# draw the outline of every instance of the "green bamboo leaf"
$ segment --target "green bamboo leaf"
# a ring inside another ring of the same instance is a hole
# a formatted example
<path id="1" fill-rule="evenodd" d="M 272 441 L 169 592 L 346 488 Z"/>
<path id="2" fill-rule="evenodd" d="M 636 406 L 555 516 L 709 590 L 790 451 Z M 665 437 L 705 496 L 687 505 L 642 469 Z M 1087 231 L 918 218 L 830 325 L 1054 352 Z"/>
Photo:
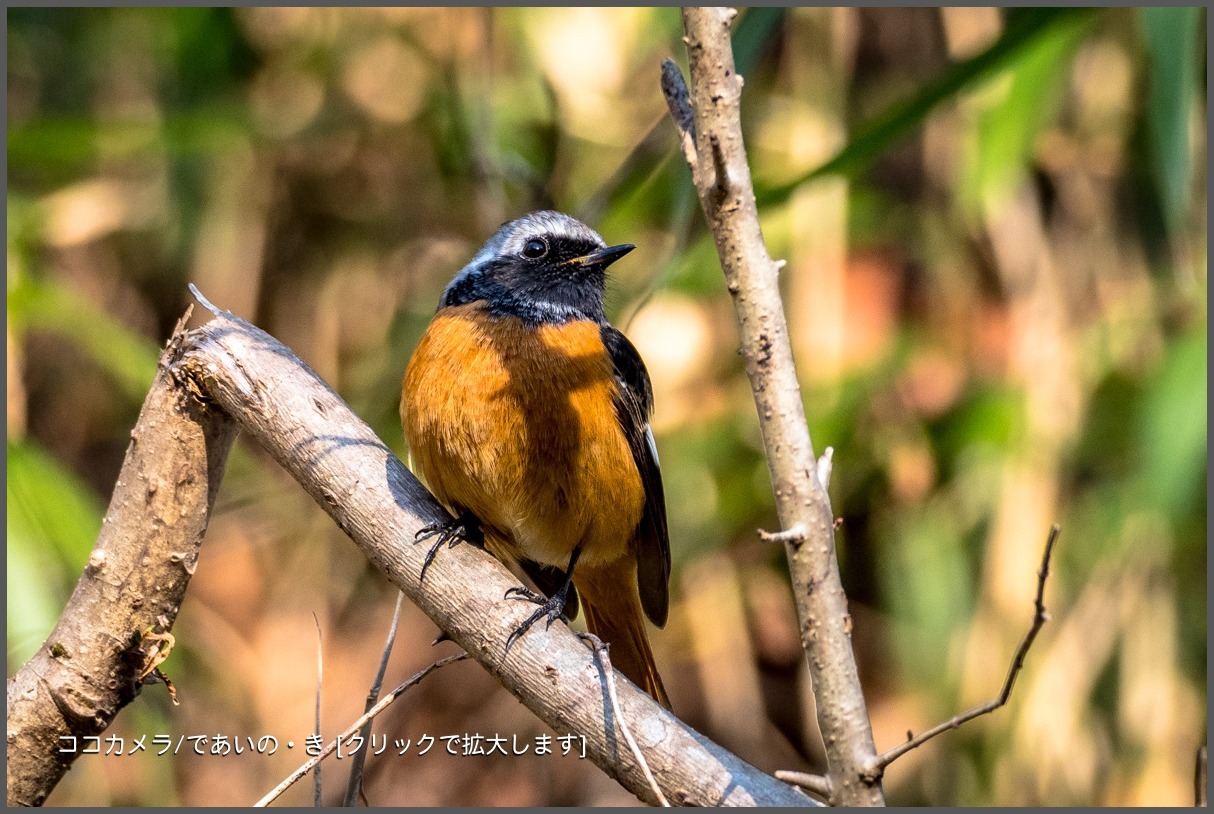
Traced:
<path id="1" fill-rule="evenodd" d="M 25 275 L 9 288 L 8 315 L 12 323 L 22 329 L 37 328 L 61 334 L 76 342 L 97 364 L 111 375 L 128 397 L 136 403 L 142 402 L 154 378 L 160 354 L 154 344 L 138 335 L 69 288 L 56 284 L 37 281 Z"/>
<path id="2" fill-rule="evenodd" d="M 742 16 L 732 37 L 732 45 L 737 73 L 745 77 L 753 70 L 766 49 L 779 32 L 788 9 L 777 7 L 755 7 L 747 10 Z"/>
<path id="3" fill-rule="evenodd" d="M 1052 36 L 1036 38 L 1022 49 L 1021 56 L 1009 66 L 1010 80 L 1003 94 L 978 116 L 976 150 L 967 168 L 970 181 L 959 185 L 961 191 L 986 200 L 1006 194 L 1016 186 L 1031 158 L 1037 136 L 1055 112 L 1062 86 L 1068 75 L 1068 68 L 1086 31 L 1086 25 L 1060 26 Z"/>
<path id="4" fill-rule="evenodd" d="M 1143 463 L 1141 471 L 1147 493 L 1154 504 L 1178 519 L 1200 498 L 1205 481 L 1207 446 L 1207 333 L 1202 330 L 1178 340 L 1167 348 L 1163 363 L 1145 389 L 1146 395 L 1136 436 L 1141 439 L 1140 459 Z"/>
<path id="5" fill-rule="evenodd" d="M 1167 230 L 1174 234 L 1182 227 L 1190 202 L 1189 190 L 1191 175 L 1189 124 L 1202 53 L 1199 44 L 1201 7 L 1154 7 L 1139 9 L 1149 64 L 1149 93 L 1147 109 L 1147 126 L 1156 177 Z"/>
<path id="6" fill-rule="evenodd" d="M 1092 9 L 1058 8 L 1032 8 L 1009 15 L 1005 30 L 998 40 L 983 52 L 951 66 L 909 99 L 896 103 L 866 125 L 832 158 L 819 167 L 792 181 L 768 188 L 759 195 L 759 205 L 766 206 L 784 202 L 801 184 L 828 175 L 857 176 L 875 157 L 920 126 L 936 107 L 960 92 L 988 79 L 998 72 L 1015 64 L 1029 46 L 1050 35 L 1061 25 L 1084 25 L 1094 13 Z"/>
<path id="7" fill-rule="evenodd" d="M 89 555 L 101 526 L 103 508 L 96 496 L 86 484 L 38 446 L 29 441 L 7 443 L 7 612 L 8 658 L 11 663 L 22 663 L 30 657 L 52 628 L 66 600 L 73 581 Z"/>

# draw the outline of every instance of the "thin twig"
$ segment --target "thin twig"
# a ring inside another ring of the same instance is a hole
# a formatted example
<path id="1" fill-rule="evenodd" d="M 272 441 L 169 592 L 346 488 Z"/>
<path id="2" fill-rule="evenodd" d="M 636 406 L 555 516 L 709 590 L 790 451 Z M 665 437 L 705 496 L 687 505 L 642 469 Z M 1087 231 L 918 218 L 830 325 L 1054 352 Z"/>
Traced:
<path id="1" fill-rule="evenodd" d="M 323 660 L 322 635 L 321 628 L 317 614 L 313 610 L 313 615 L 317 638 L 317 676 L 315 700 L 315 732 L 319 738 L 321 734 L 321 710 L 323 675 Z M 318 761 L 314 773 L 314 807 L 320 807 L 322 790 L 321 781 L 321 768 Z"/>
<path id="2" fill-rule="evenodd" d="M 1049 533 L 1039 571 L 1032 624 L 1014 655 L 1002 689 L 999 695 L 985 703 L 957 715 L 915 737 L 909 737 L 906 742 L 878 756 L 869 770 L 874 777 L 880 777 L 886 767 L 906 753 L 922 745 L 943 732 L 955 729 L 969 721 L 998 709 L 1007 703 L 1018 675 L 1023 666 L 1026 655 L 1040 630 L 1049 618 L 1043 599 L 1053 549 L 1061 528 L 1055 523 Z"/>
<path id="3" fill-rule="evenodd" d="M 777 770 L 774 776 L 778 779 L 800 787 L 820 796 L 824 799 L 829 800 L 831 796 L 832 786 L 829 777 L 787 770 Z"/>
<path id="4" fill-rule="evenodd" d="M 671 807 L 657 783 L 639 746 L 635 740 L 620 709 L 614 675 L 614 670 L 610 661 L 608 645 L 592 633 L 579 633 L 579 637 L 589 642 L 603 670 L 605 678 L 613 716 L 642 771 L 652 791 L 662 807 Z"/>
<path id="5" fill-rule="evenodd" d="M 376 676 L 367 696 L 364 713 L 373 708 L 378 699 L 396 636 L 404 598 L 403 592 L 398 592 L 394 611 Z M 343 806 L 353 807 L 362 789 L 362 778 L 367 750 L 361 748 L 354 756 Z M 359 734 L 364 743 L 369 739 L 372 722 L 368 719 Z"/>
<path id="6" fill-rule="evenodd" d="M 405 691 L 418 683 L 432 672 L 448 664 L 468 658 L 466 651 L 437 660 L 395 688 L 371 709 L 353 723 L 336 738 L 325 746 L 320 753 L 302 765 L 253 806 L 264 807 L 273 801 L 334 751 L 339 743 L 351 737 L 366 723 L 372 720 L 392 703 Z"/>
<path id="7" fill-rule="evenodd" d="M 206 298 L 193 283 L 189 283 L 188 286 L 190 292 L 206 309 L 216 316 L 220 316 L 223 312 Z M 192 304 L 187 311 L 183 320 L 188 319 L 192 311 Z"/>
<path id="8" fill-rule="evenodd" d="M 1195 805 L 1198 807 L 1207 807 L 1208 803 L 1208 795 L 1207 788 L 1208 784 L 1207 765 L 1207 745 L 1202 745 L 1198 751 L 1196 758 L 1195 777 L 1194 781 L 1195 785 Z"/>

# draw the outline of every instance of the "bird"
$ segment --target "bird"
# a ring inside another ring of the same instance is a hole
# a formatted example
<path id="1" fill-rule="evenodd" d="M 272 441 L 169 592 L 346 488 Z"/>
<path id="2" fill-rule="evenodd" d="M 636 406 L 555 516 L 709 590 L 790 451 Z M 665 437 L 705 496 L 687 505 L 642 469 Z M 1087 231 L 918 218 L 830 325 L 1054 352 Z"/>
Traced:
<path id="1" fill-rule="evenodd" d="M 421 577 L 443 543 L 474 542 L 505 563 L 516 563 L 544 595 L 520 586 L 509 590 L 506 598 L 532 601 L 540 607 L 507 638 L 506 651 L 539 620 L 575 619 L 581 604 L 589 631 L 608 644 L 612 665 L 669 710 L 671 705 L 656 665 L 644 618 L 663 628 L 668 618 L 671 561 L 665 502 L 657 450 L 649 421 L 653 408 L 653 388 L 642 357 L 624 334 L 608 322 L 604 309 L 607 268 L 636 248 L 633 244 L 608 245 L 597 232 L 571 216 L 555 211 L 536 211 L 504 224 L 446 286 L 437 310 L 410 357 L 403 380 L 400 414 L 412 466 L 452 518 L 422 529 L 415 540 L 438 538 L 427 554 Z"/>

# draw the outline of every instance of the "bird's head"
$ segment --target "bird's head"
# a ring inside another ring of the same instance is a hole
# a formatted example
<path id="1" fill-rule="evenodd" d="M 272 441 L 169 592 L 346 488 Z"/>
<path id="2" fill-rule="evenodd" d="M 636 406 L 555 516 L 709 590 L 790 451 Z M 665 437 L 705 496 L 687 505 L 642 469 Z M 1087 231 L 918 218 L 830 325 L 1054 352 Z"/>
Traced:
<path id="1" fill-rule="evenodd" d="M 448 285 L 442 300 L 443 307 L 485 299 L 492 310 L 540 322 L 563 322 L 574 318 L 604 322 L 603 299 L 606 268 L 636 247 L 630 244 L 610 246 L 591 228 L 569 216 L 552 210 L 532 213 L 503 225 Z"/>

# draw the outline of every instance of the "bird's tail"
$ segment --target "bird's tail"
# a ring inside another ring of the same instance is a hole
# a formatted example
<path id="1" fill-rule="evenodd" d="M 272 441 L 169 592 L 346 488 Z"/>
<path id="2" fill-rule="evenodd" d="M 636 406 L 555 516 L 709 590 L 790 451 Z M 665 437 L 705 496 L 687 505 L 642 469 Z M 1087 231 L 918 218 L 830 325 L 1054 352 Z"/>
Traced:
<path id="1" fill-rule="evenodd" d="M 588 628 L 591 632 L 610 645 L 609 656 L 612 665 L 666 708 L 672 708 L 658 671 L 648 637 L 634 570 L 624 565 L 622 569 L 629 572 L 626 576 L 618 573 L 616 568 L 606 569 L 581 568 L 576 572 L 574 581 L 584 609 Z"/>

